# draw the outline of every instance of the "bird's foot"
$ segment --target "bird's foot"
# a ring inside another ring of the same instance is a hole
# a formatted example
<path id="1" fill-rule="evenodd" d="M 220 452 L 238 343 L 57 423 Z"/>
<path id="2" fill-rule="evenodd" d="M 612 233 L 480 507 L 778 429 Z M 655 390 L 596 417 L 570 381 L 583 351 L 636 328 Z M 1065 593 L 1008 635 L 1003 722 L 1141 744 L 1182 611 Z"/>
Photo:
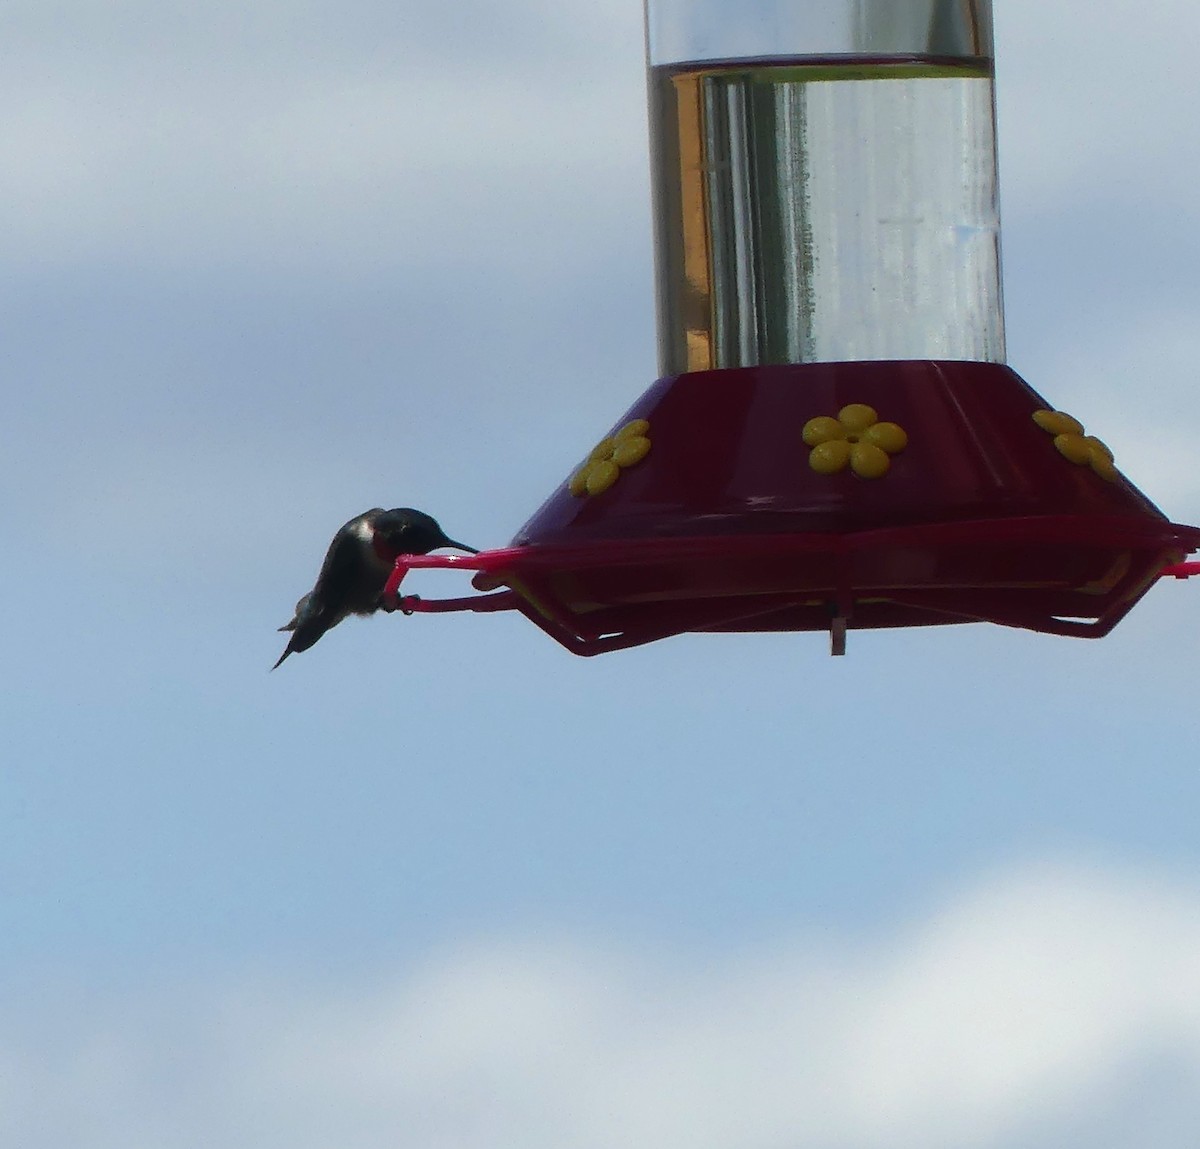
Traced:
<path id="1" fill-rule="evenodd" d="M 406 615 L 411 615 L 418 609 L 417 604 L 421 601 L 419 595 L 409 595 L 403 596 L 395 593 L 391 594 L 385 594 L 380 597 L 378 604 L 378 609 L 386 613 L 392 613 L 398 610 Z"/>

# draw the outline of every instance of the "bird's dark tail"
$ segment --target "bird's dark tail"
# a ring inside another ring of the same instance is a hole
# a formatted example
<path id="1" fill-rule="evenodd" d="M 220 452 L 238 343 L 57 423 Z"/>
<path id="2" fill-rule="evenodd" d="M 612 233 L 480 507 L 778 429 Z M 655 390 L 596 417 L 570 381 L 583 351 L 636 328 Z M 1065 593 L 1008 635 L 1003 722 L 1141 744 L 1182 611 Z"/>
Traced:
<path id="1" fill-rule="evenodd" d="M 326 612 L 318 610 L 303 618 L 298 616 L 279 630 L 292 632 L 287 647 L 271 670 L 276 669 L 290 654 L 303 652 L 309 649 L 334 625 L 341 621 L 342 615 L 329 616 Z"/>
<path id="2" fill-rule="evenodd" d="M 295 650 L 296 644 L 296 639 L 294 633 L 286 648 L 276 663 L 271 668 L 272 671 L 278 668 L 287 657 Z M 294 632 L 299 622 L 298 617 L 294 617 L 290 622 L 278 628 L 278 632 Z"/>

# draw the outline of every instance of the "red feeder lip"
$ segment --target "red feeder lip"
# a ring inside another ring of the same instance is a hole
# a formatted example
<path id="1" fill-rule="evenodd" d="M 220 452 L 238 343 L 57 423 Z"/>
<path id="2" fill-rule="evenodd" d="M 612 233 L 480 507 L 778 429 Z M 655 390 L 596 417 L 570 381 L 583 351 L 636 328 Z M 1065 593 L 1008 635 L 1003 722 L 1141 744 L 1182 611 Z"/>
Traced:
<path id="1" fill-rule="evenodd" d="M 1118 471 L 1106 446 L 1045 401 L 1005 365 L 966 362 L 920 361 L 789 365 L 699 372 L 658 380 L 518 534 L 511 547 L 474 556 L 404 556 L 385 592 L 393 597 L 406 569 L 433 566 L 476 570 L 475 588 L 500 593 L 439 603 L 397 600 L 411 609 L 519 610 L 566 648 L 584 655 L 620 649 L 684 632 L 829 630 L 837 654 L 849 629 L 987 621 L 1056 634 L 1097 637 L 1107 634 L 1164 572 L 1183 578 L 1200 570 L 1182 559 L 1200 546 L 1200 528 L 1172 524 Z"/>
<path id="2" fill-rule="evenodd" d="M 1173 564 L 1167 567 L 1161 572 L 1162 576 L 1169 576 L 1179 579 L 1185 579 L 1193 576 L 1200 575 L 1200 562 L 1186 562 Z"/>

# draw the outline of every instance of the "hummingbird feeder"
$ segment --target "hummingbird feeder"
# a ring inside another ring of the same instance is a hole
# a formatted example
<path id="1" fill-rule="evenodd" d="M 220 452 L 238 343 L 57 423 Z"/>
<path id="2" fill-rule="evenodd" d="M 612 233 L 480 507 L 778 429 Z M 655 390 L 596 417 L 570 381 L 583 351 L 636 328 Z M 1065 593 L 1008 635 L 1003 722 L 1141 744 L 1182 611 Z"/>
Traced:
<path id="1" fill-rule="evenodd" d="M 384 598 L 404 610 L 518 610 L 567 649 L 582 656 L 625 648 L 684 632 L 830 631 L 833 654 L 844 653 L 847 630 L 984 621 L 1081 638 L 1105 636 L 1163 574 L 1195 575 L 1200 565 L 1182 561 L 1200 546 L 1200 528 L 1173 524 L 1122 474 L 1102 438 L 1033 390 L 1005 363 L 990 0 L 788 0 L 748 6 L 738 0 L 645 0 L 660 378 L 615 423 L 505 547 L 475 556 L 402 556 Z M 476 597 L 437 601 L 398 597 L 406 570 L 430 566 L 475 569 Z"/>

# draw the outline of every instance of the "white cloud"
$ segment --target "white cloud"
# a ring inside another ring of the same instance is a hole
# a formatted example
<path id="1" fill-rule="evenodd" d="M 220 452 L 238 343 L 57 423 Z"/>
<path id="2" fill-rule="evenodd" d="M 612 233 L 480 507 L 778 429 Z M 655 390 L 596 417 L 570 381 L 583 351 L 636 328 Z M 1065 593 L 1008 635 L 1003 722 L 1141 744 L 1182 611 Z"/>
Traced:
<path id="1" fill-rule="evenodd" d="M 481 945 L 431 957 L 424 968 L 396 979 L 324 992 L 302 987 L 189 990 L 175 998 L 109 1003 L 107 1012 L 36 1017 L 27 1007 L 0 1047 L 11 1101 L 0 1113 L 2 1140 L 24 1148 L 130 1145 L 323 1148 L 389 1145 L 545 1149 L 654 1145 L 659 1149 L 971 1147 L 1054 1144 L 1104 1111 L 1137 1143 L 1138 1123 L 1185 1144 L 1185 1109 L 1200 1079 L 1200 895 L 1142 875 L 1045 864 L 978 883 L 923 921 L 872 944 L 814 948 L 795 942 L 752 957 L 649 959 L 550 942 Z"/>
<path id="2" fill-rule="evenodd" d="M 1038 0 L 1006 0 L 995 3 L 1002 186 L 1006 205 L 1044 214 L 1078 209 L 1081 203 L 1100 196 L 1145 205 L 1147 209 L 1194 214 L 1198 156 L 1193 141 L 1180 131 L 1200 93 L 1192 58 L 1200 27 L 1200 10 L 1184 0 L 1148 4 L 1122 0 L 1089 7 L 1085 15 L 1072 4 L 1048 4 Z"/>
<path id="3" fill-rule="evenodd" d="M 7 159 L 0 177 L 5 256 L 43 266 L 111 258 L 151 265 L 272 260 L 287 267 L 414 257 L 454 258 L 520 222 L 528 236 L 537 220 L 572 219 L 604 205 L 621 185 L 636 187 L 645 162 L 640 29 L 638 11 L 614 3 L 589 6 L 586 21 L 573 20 L 539 0 L 510 7 L 492 29 L 463 7 L 469 31 L 433 24 L 416 8 L 394 8 L 223 4 L 186 9 L 132 3 L 62 4 L 12 16 L 0 84 L 0 147 Z"/>

